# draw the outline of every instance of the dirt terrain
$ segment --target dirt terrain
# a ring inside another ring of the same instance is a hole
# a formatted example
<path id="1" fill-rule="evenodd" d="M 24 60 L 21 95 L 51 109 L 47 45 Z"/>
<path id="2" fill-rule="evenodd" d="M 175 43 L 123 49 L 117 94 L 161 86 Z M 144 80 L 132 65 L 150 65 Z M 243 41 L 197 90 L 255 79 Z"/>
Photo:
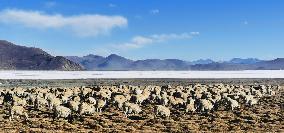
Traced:
<path id="1" fill-rule="evenodd" d="M 15 119 L 9 122 L 8 115 L 8 109 L 5 107 L 0 107 L 0 132 L 230 132 L 284 132 L 284 79 L 235 79 L 201 80 L 197 79 L 191 80 L 179 79 L 181 80 L 161 79 L 150 79 L 146 80 L 140 79 L 117 80 L 111 79 L 98 80 L 94 79 L 94 80 L 14 80 L 0 80 L 0 88 L 7 87 L 12 87 L 19 86 L 23 87 L 38 86 L 79 86 L 81 85 L 90 86 L 98 84 L 111 85 L 122 84 L 145 85 L 185 85 L 193 83 L 202 83 L 206 84 L 213 83 L 240 84 L 265 84 L 280 85 L 282 86 L 278 93 L 276 91 L 276 96 L 270 97 L 264 97 L 260 99 L 259 104 L 252 107 L 241 106 L 240 110 L 228 111 L 220 108 L 215 112 L 207 114 L 193 113 L 187 113 L 183 110 L 177 110 L 171 109 L 172 113 L 170 118 L 155 118 L 152 105 L 143 105 L 143 113 L 139 115 L 134 115 L 127 118 L 122 111 L 119 111 L 114 108 L 107 108 L 101 113 L 96 113 L 91 116 L 87 116 L 83 118 L 75 118 L 71 122 L 63 119 L 53 120 L 49 111 L 45 110 L 28 112 L 30 119 L 26 121 L 22 119 Z"/>

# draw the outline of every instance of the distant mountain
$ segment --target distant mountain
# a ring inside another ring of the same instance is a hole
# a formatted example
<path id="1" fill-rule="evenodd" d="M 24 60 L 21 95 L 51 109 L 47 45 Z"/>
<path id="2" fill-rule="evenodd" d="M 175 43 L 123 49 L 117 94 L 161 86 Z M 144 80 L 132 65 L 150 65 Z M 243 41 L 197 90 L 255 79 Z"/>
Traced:
<path id="1" fill-rule="evenodd" d="M 96 70 L 98 69 L 98 65 L 103 63 L 105 58 L 104 57 L 90 54 L 89 55 L 81 57 L 75 56 L 67 56 L 66 58 L 81 65 L 82 66 L 87 70 Z"/>
<path id="2" fill-rule="evenodd" d="M 277 59 L 266 61 L 256 62 L 258 63 L 253 64 L 254 68 L 254 69 L 261 70 L 268 70 L 266 69 L 271 70 L 277 70 L 284 69 L 284 58 L 277 58 Z"/>
<path id="3" fill-rule="evenodd" d="M 207 64 L 214 63 L 214 61 L 210 59 L 198 59 L 200 60 L 192 61 L 191 63 L 192 65 L 201 64 Z"/>
<path id="4" fill-rule="evenodd" d="M 238 58 L 234 58 L 230 60 L 229 63 L 238 64 L 253 64 L 259 62 L 263 61 L 256 58 L 250 58 L 244 59 Z"/>
<path id="5" fill-rule="evenodd" d="M 22 46 L 19 46 L 7 41 L 1 40 L 0 41 L 0 70 L 83 70 L 83 69 L 80 65 L 69 60 L 64 57 L 60 56 L 56 56 L 56 57 L 52 56 L 46 52 L 38 48 L 34 48 Z"/>
<path id="6" fill-rule="evenodd" d="M 240 59 L 242 58 L 234 58 L 229 61 L 219 62 L 215 62 L 209 59 L 203 60 L 191 61 L 186 61 L 175 59 L 167 59 L 163 60 L 157 59 L 153 59 L 139 60 L 135 61 L 122 57 L 118 55 L 113 54 L 106 57 L 95 55 L 89 55 L 81 57 L 71 56 L 65 57 L 83 66 L 88 70 L 275 70 L 284 69 L 284 58 L 280 58 L 273 60 L 267 61 L 261 60 L 254 58 Z"/>
<path id="7" fill-rule="evenodd" d="M 191 65 L 191 70 L 249 70 L 254 68 L 251 65 L 247 64 L 238 64 L 232 63 L 222 62 L 224 63 L 217 62 L 213 62 L 215 63 L 205 64 L 201 64 Z"/>
<path id="8" fill-rule="evenodd" d="M 284 58 L 278 58 L 274 60 L 263 61 L 261 60 L 254 62 L 248 61 L 250 62 L 228 62 L 218 63 L 202 64 L 192 65 L 191 68 L 193 70 L 277 70 L 284 69 Z"/>
<path id="9" fill-rule="evenodd" d="M 91 55 L 80 57 L 69 56 L 65 57 L 73 61 L 82 65 L 83 66 L 88 70 L 189 70 L 189 65 L 190 64 L 185 61 L 174 59 L 167 59 L 165 60 L 155 59 L 139 60 L 135 61 L 113 54 L 112 54 L 107 57 L 103 57 L 95 55 Z"/>
<path id="10" fill-rule="evenodd" d="M 186 62 L 181 60 L 173 59 L 160 60 L 158 59 L 149 59 L 145 60 L 139 60 L 132 63 L 131 69 L 136 70 L 189 70 L 189 64 Z"/>
<path id="11" fill-rule="evenodd" d="M 133 61 L 117 55 L 116 54 L 112 54 L 110 55 L 103 60 L 105 61 L 102 61 L 102 63 L 98 65 L 98 69 L 96 70 L 127 70 L 131 69 L 130 67 L 133 62 Z"/>

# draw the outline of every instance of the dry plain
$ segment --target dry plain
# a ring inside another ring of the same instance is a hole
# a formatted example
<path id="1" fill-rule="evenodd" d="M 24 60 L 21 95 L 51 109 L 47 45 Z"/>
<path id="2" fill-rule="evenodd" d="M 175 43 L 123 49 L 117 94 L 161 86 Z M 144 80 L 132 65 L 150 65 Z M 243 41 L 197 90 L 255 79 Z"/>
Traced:
<path id="1" fill-rule="evenodd" d="M 170 108 L 171 112 L 171 116 L 168 118 L 156 117 L 153 111 L 154 106 L 151 104 L 141 104 L 142 112 L 139 114 L 126 117 L 123 112 L 115 108 L 110 105 L 104 108 L 102 112 L 97 112 L 92 115 L 87 115 L 83 117 L 74 118 L 71 122 L 65 119 L 57 119 L 53 120 L 51 116 L 52 112 L 48 110 L 33 110 L 32 107 L 27 106 L 26 109 L 31 111 L 28 112 L 29 117 L 28 121 L 16 118 L 11 121 L 8 120 L 9 108 L 5 106 L 0 106 L 0 131 L 3 132 L 230 132 L 284 132 L 284 83 L 284 79 L 88 79 L 84 80 L 0 80 L 1 84 L 0 88 L 9 88 L 20 87 L 24 88 L 49 86 L 50 87 L 69 87 L 84 86 L 107 85 L 137 85 L 141 86 L 148 85 L 156 85 L 163 86 L 167 85 L 176 86 L 181 85 L 185 86 L 198 83 L 203 84 L 214 84 L 218 83 L 240 85 L 280 85 L 281 89 L 277 90 L 276 95 L 272 96 L 265 96 L 260 99 L 258 104 L 251 107 L 241 105 L 240 109 L 231 110 L 227 110 L 221 107 L 216 111 L 204 114 L 199 112 L 191 113 L 185 113 L 185 109 L 178 109 Z"/>

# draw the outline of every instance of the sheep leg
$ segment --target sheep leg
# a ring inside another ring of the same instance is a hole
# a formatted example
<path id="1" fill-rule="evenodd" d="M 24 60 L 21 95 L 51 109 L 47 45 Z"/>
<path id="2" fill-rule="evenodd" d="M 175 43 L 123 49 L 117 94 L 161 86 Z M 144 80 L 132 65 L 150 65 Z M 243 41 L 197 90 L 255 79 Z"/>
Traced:
<path id="1" fill-rule="evenodd" d="M 28 116 L 26 112 L 25 114 L 24 112 L 25 120 L 28 120 Z"/>

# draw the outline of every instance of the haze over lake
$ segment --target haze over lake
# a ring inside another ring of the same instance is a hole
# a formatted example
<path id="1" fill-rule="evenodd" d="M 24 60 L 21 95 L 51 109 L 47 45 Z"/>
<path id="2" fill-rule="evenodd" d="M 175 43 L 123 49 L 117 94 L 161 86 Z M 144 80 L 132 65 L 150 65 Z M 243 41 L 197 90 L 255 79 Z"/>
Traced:
<path id="1" fill-rule="evenodd" d="M 206 79 L 211 78 L 209 79 L 228 78 L 284 78 L 284 71 L 280 70 L 248 70 L 244 71 L 0 71 L 0 79 L 83 79 L 110 78 L 112 79 L 127 78 L 169 78 L 179 79 L 183 78 L 188 79 L 193 79 L 197 78 Z"/>

